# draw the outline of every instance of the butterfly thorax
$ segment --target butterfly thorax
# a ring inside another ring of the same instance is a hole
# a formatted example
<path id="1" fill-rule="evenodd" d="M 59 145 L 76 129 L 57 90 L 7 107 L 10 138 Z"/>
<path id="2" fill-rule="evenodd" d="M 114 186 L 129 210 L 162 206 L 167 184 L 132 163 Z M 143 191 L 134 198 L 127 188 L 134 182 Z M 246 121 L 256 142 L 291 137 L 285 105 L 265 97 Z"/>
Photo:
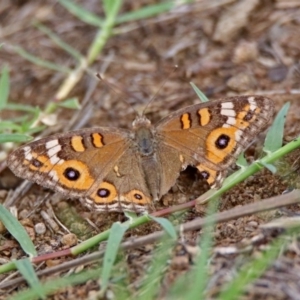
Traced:
<path id="1" fill-rule="evenodd" d="M 148 119 L 144 116 L 139 116 L 133 121 L 134 138 L 137 148 L 141 156 L 151 156 L 154 154 L 155 150 L 155 146 L 154 129 L 149 119 Z"/>

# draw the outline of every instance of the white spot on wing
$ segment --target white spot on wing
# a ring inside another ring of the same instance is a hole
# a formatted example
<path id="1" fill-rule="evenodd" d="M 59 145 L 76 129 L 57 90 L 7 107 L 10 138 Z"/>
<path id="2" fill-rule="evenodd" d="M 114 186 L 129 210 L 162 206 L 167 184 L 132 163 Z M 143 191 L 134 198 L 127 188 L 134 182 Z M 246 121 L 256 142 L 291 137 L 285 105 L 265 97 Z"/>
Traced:
<path id="1" fill-rule="evenodd" d="M 46 148 L 50 150 L 47 151 L 47 154 L 49 158 L 52 165 L 61 164 L 65 161 L 64 160 L 59 158 L 57 155 L 58 152 L 61 151 L 62 148 L 61 145 L 58 144 L 58 140 L 54 140 L 46 143 Z"/>
<path id="2" fill-rule="evenodd" d="M 32 156 L 31 151 L 31 147 L 27 146 L 23 148 L 24 152 L 25 159 L 29 161 L 31 161 L 33 157 Z"/>
<path id="3" fill-rule="evenodd" d="M 58 144 L 59 146 L 59 141 L 56 139 L 49 141 L 45 144 L 46 149 L 50 149 L 57 146 Z"/>
<path id="4" fill-rule="evenodd" d="M 64 159 L 60 159 L 58 163 L 56 164 L 60 165 L 64 163 L 66 161 Z"/>
<path id="5" fill-rule="evenodd" d="M 56 172 L 53 170 L 51 170 L 48 174 L 52 179 L 53 181 L 57 182 L 59 179 Z"/>
<path id="6" fill-rule="evenodd" d="M 56 155 L 61 149 L 61 145 L 57 145 L 49 149 L 47 153 L 50 158 L 52 158 L 52 156 Z"/>
<path id="7" fill-rule="evenodd" d="M 250 106 L 250 110 L 254 111 L 257 107 L 257 104 L 255 100 L 255 97 L 251 96 L 253 97 L 248 97 L 248 99 L 247 99 L 249 102 Z"/>
<path id="8" fill-rule="evenodd" d="M 54 155 L 50 157 L 50 161 L 52 165 L 55 165 L 59 163 L 61 159 L 56 155 Z"/>
<path id="9" fill-rule="evenodd" d="M 227 116 L 230 117 L 235 117 L 236 115 L 235 111 L 233 110 L 226 109 L 222 109 L 221 111 L 221 115 Z"/>
<path id="10" fill-rule="evenodd" d="M 241 130 L 237 130 L 235 133 L 235 139 L 236 141 L 240 141 L 242 137 L 243 131 Z"/>
<path id="11" fill-rule="evenodd" d="M 228 117 L 227 121 L 225 122 L 230 125 L 235 125 L 236 123 L 236 119 L 233 117 Z"/>
<path id="12" fill-rule="evenodd" d="M 221 103 L 222 110 L 223 109 L 233 109 L 234 108 L 234 104 L 231 102 L 225 102 Z"/>

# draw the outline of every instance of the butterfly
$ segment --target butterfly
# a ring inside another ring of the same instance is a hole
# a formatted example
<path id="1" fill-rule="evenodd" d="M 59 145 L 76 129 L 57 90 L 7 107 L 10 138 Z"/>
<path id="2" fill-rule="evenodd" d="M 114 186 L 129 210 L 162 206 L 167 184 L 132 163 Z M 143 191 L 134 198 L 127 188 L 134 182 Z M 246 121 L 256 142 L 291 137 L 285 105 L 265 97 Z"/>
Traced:
<path id="1" fill-rule="evenodd" d="M 229 167 L 247 146 L 267 125 L 273 114 L 274 106 L 271 99 L 261 96 L 237 96 L 193 105 L 177 110 L 161 120 L 156 125 L 152 125 L 149 119 L 143 114 L 137 116 L 133 122 L 131 130 L 106 127 L 90 128 L 49 136 L 22 146 L 10 154 L 7 161 L 8 166 L 17 176 L 27 179 L 54 190 L 70 198 L 80 198 L 90 209 L 98 211 L 130 211 L 143 212 L 152 207 L 154 202 L 159 200 L 175 183 L 181 171 L 188 166 L 195 166 L 211 187 L 220 187 L 227 173 Z"/>

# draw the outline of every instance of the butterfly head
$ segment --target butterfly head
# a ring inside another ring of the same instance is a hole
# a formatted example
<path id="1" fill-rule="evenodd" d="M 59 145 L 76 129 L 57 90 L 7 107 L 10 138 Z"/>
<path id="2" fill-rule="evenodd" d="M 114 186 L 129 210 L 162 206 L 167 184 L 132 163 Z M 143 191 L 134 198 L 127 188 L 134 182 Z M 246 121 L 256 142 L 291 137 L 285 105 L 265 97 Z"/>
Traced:
<path id="1" fill-rule="evenodd" d="M 137 130 L 142 127 L 143 128 L 150 128 L 151 126 L 151 121 L 144 115 L 138 115 L 133 122 L 132 125 L 133 130 Z"/>

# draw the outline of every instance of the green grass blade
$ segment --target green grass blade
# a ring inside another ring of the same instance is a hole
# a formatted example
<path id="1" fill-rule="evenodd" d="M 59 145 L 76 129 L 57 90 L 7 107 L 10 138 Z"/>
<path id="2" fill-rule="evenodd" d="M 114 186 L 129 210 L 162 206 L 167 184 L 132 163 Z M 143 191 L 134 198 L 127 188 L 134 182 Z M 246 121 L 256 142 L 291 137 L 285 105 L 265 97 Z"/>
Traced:
<path id="1" fill-rule="evenodd" d="M 33 135 L 37 133 L 41 132 L 46 128 L 48 127 L 45 125 L 40 125 L 42 126 L 37 126 L 33 128 L 28 128 L 30 129 L 26 130 L 26 133 L 29 135 Z M 32 140 L 32 137 L 31 138 Z"/>
<path id="2" fill-rule="evenodd" d="M 50 114 L 54 113 L 57 109 L 57 107 L 61 107 L 71 109 L 75 109 L 77 110 L 81 108 L 81 106 L 79 102 L 77 97 L 73 97 L 65 100 L 61 102 L 50 102 L 47 106 L 44 111 L 44 113 L 49 114 Z"/>
<path id="3" fill-rule="evenodd" d="M 179 278 L 171 288 L 168 295 L 167 299 L 185 299 L 189 300 L 200 299 L 205 299 L 203 294 L 205 290 L 208 280 L 209 275 L 208 272 L 209 264 L 208 264 L 211 253 L 213 238 L 214 227 L 215 223 L 215 219 L 209 218 L 203 229 L 200 241 L 200 247 L 201 251 L 197 258 L 198 258 L 193 269 L 187 274 L 185 274 Z M 218 201 L 210 201 L 208 207 L 207 212 L 208 216 L 213 215 L 217 211 L 218 205 Z"/>
<path id="4" fill-rule="evenodd" d="M 275 174 L 277 171 L 277 169 L 274 165 L 265 163 L 262 161 L 258 162 L 262 165 L 267 169 L 273 174 Z"/>
<path id="5" fill-rule="evenodd" d="M 116 18 L 123 2 L 122 0 L 115 0 L 110 2 L 108 13 L 105 19 L 101 25 L 93 41 L 89 46 L 85 59 L 81 60 L 74 71 L 72 71 L 69 75 L 64 81 L 56 94 L 55 98 L 60 100 L 67 97 L 67 96 L 81 78 L 88 68 L 99 56 L 112 34 L 112 30 L 115 24 Z"/>
<path id="6" fill-rule="evenodd" d="M 21 111 L 33 113 L 37 110 L 39 110 L 39 108 L 29 105 L 21 104 L 11 103 L 11 102 L 7 104 L 6 107 L 7 110 Z"/>
<path id="7" fill-rule="evenodd" d="M 150 266 L 148 268 L 148 272 L 145 277 L 144 281 L 141 286 L 138 292 L 137 299 L 150 300 L 156 299 L 159 292 L 159 287 L 166 270 L 172 251 L 169 250 L 174 246 L 174 241 L 171 241 L 170 237 L 167 234 L 162 240 L 158 247 L 156 248 L 152 258 Z"/>
<path id="8" fill-rule="evenodd" d="M 72 71 L 71 70 L 67 68 L 62 66 L 63 65 L 58 65 L 48 61 L 42 59 L 31 54 L 21 47 L 19 46 L 14 46 L 13 45 L 12 50 L 25 59 L 31 62 L 36 65 L 52 70 L 59 72 L 65 73 L 69 73 Z"/>
<path id="9" fill-rule="evenodd" d="M 101 291 L 102 293 L 107 289 L 112 270 L 115 261 L 119 248 L 121 241 L 125 233 L 128 228 L 128 224 L 121 224 L 117 222 L 112 225 L 110 232 L 106 250 L 105 253 L 103 261 L 103 267 L 101 277 Z"/>
<path id="10" fill-rule="evenodd" d="M 15 263 L 17 268 L 32 289 L 35 294 L 40 298 L 45 299 L 46 295 L 42 286 L 29 259 L 25 258 L 26 259 L 16 260 Z"/>
<path id="11" fill-rule="evenodd" d="M 28 135 L 24 134 L 10 134 L 2 133 L 4 134 L 0 134 L 0 144 L 8 142 L 21 143 L 27 142 L 33 139 L 32 138 L 32 137 Z"/>
<path id="12" fill-rule="evenodd" d="M 37 120 L 39 120 L 41 113 L 42 112 L 38 109 L 36 109 L 36 110 L 32 112 L 32 115 L 30 119 L 25 120 L 22 124 L 23 132 L 27 133 L 28 131 L 36 126 L 37 122 Z"/>
<path id="13" fill-rule="evenodd" d="M 290 106 L 290 104 L 289 103 L 285 103 L 285 104 L 278 113 L 267 134 L 265 141 L 264 147 L 264 151 L 267 153 L 271 153 L 279 149 L 282 145 L 283 140 L 284 126 L 286 118 L 287 113 Z"/>
<path id="14" fill-rule="evenodd" d="M 101 52 L 110 36 L 111 36 L 111 32 L 115 24 L 116 18 L 123 2 L 121 1 L 123 0 L 113 0 L 115 1 L 111 1 L 111 5 L 109 8 L 108 15 L 107 13 L 105 21 L 103 24 L 102 28 L 98 32 L 93 42 L 88 49 L 87 60 L 88 65 L 92 63 L 98 56 L 100 52 Z M 107 0 L 105 1 L 109 1 L 111 0 Z"/>
<path id="15" fill-rule="evenodd" d="M 81 106 L 79 102 L 77 97 L 72 97 L 74 98 L 70 98 L 63 101 L 59 103 L 58 102 L 58 106 L 70 109 L 73 109 L 77 110 L 81 108 Z"/>
<path id="16" fill-rule="evenodd" d="M 72 14 L 82 21 L 86 23 L 97 27 L 101 27 L 104 22 L 104 20 L 98 16 L 85 9 L 81 6 L 74 3 L 74 1 L 66 0 L 59 0 L 59 3 L 63 6 Z"/>
<path id="17" fill-rule="evenodd" d="M 0 265 L 0 274 L 4 274 L 14 270 L 16 270 L 16 266 L 14 262 L 15 261 L 13 261 Z"/>
<path id="18" fill-rule="evenodd" d="M 21 130 L 21 126 L 16 124 L 15 122 L 11 121 L 1 121 L 0 124 L 0 132 L 3 132 L 5 130 L 12 130 L 10 131 L 14 130 L 17 131 L 17 132 Z"/>
<path id="19" fill-rule="evenodd" d="M 190 84 L 199 98 L 200 98 L 201 102 L 208 102 L 209 100 L 201 90 L 192 82 L 190 82 Z"/>
<path id="20" fill-rule="evenodd" d="M 152 17 L 170 10 L 174 7 L 175 3 L 171 1 L 169 2 L 165 2 L 151 5 L 144 7 L 132 12 L 128 12 L 121 15 L 116 18 L 116 24 L 121 24 L 127 22 L 139 20 Z M 72 1 L 68 0 L 59 0 L 59 3 L 63 6 L 72 14 L 82 21 L 86 23 L 97 27 L 101 27 L 104 23 L 104 19 L 76 4 Z M 108 7 L 104 10 L 109 13 L 112 9 L 111 5 L 112 6 L 114 1 L 108 0 Z M 107 5 L 104 1 L 102 5 Z"/>
<path id="21" fill-rule="evenodd" d="M 171 2 L 164 2 L 147 6 L 142 7 L 138 10 L 125 13 L 117 17 L 116 22 L 117 24 L 144 19 L 156 16 L 165 12 L 169 11 L 176 5 L 174 2 L 170 1 Z"/>
<path id="22" fill-rule="evenodd" d="M 156 217 L 149 215 L 150 218 L 162 226 L 162 227 L 171 238 L 176 239 L 177 239 L 177 233 L 175 228 L 171 222 L 168 219 L 160 217 Z"/>
<path id="23" fill-rule="evenodd" d="M 244 156 L 244 152 L 242 152 L 238 157 L 237 162 L 236 160 L 236 165 L 242 168 L 248 167 L 249 164 L 248 163 Z"/>
<path id="24" fill-rule="evenodd" d="M 48 35 L 51 40 L 61 48 L 73 57 L 79 61 L 82 59 L 83 59 L 83 57 L 80 52 L 79 52 L 68 44 L 68 43 L 65 42 L 58 36 L 48 28 L 45 26 L 39 23 L 35 23 L 35 26 L 41 31 L 47 35 Z"/>
<path id="25" fill-rule="evenodd" d="M 203 229 L 203 233 L 200 240 L 200 246 L 201 252 L 198 258 L 194 272 L 192 272 L 192 277 L 196 283 L 192 285 L 190 290 L 188 290 L 185 296 L 185 299 L 190 300 L 201 298 L 202 294 L 204 297 L 204 293 L 208 280 L 209 275 L 208 273 L 209 263 L 209 258 L 210 258 L 213 241 L 213 235 L 215 224 L 215 219 L 209 217 L 208 221 Z M 207 213 L 209 216 L 213 215 L 217 211 L 218 205 L 218 201 L 211 201 L 209 204 Z"/>
<path id="26" fill-rule="evenodd" d="M 18 241 L 22 248 L 24 252 L 28 254 L 31 257 L 36 256 L 37 253 L 33 244 L 25 229 L 24 228 L 14 216 L 1 204 L 0 205 L 0 219 L 6 228 L 14 238 Z"/>
<path id="27" fill-rule="evenodd" d="M 90 280 L 98 278 L 100 270 L 98 269 L 89 269 L 88 271 L 84 271 L 78 274 L 73 275 L 66 277 L 60 277 L 56 279 L 50 280 L 43 284 L 42 285 L 44 292 L 48 295 L 57 291 L 61 289 L 72 285 L 83 284 Z M 30 289 L 21 291 L 9 299 L 10 300 L 31 300 L 38 299 L 35 292 L 31 287 Z"/>
<path id="28" fill-rule="evenodd" d="M 0 111 L 4 109 L 6 106 L 8 100 L 9 92 L 9 71 L 7 66 L 3 67 L 0 79 Z"/>
<path id="29" fill-rule="evenodd" d="M 115 3 L 114 5 L 114 1 L 108 0 L 103 0 L 102 3 L 104 11 L 106 16 L 111 14 L 112 13 L 113 13 Z"/>

